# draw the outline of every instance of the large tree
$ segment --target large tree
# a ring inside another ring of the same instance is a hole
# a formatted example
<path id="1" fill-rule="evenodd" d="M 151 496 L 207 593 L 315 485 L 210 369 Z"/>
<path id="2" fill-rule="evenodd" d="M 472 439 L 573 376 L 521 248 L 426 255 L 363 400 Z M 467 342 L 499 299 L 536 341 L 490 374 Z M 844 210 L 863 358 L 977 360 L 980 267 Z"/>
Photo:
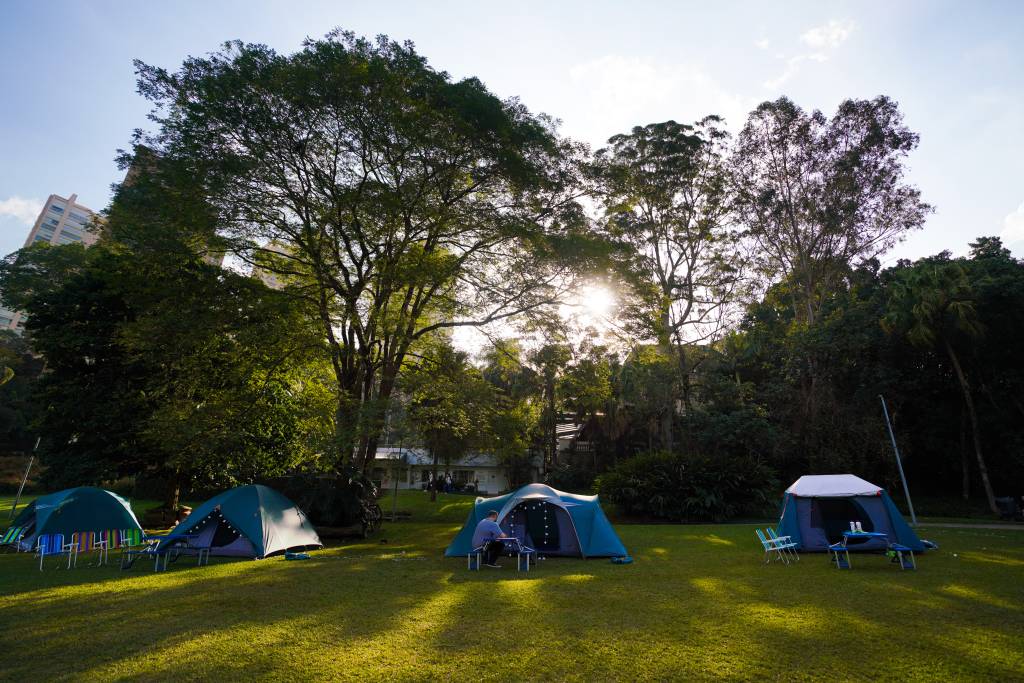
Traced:
<path id="1" fill-rule="evenodd" d="M 909 231 L 921 227 L 930 207 L 921 200 L 919 190 L 905 182 L 905 158 L 918 145 L 918 135 L 905 126 L 896 102 L 882 95 L 872 100 L 845 100 L 831 119 L 818 110 L 808 113 L 787 98 L 762 103 L 751 113 L 737 140 L 732 160 L 737 212 L 755 246 L 762 272 L 772 280 L 787 279 L 791 284 L 789 295 L 797 320 L 812 326 L 829 294 L 834 291 L 852 267 L 889 249 Z"/>
<path id="2" fill-rule="evenodd" d="M 730 228 L 731 201 L 726 164 L 727 137 L 719 117 L 709 116 L 689 126 L 673 121 L 634 127 L 630 133 L 617 135 L 596 156 L 598 191 L 603 202 L 605 219 L 612 234 L 631 246 L 632 267 L 644 305 L 639 309 L 647 322 L 644 331 L 660 340 L 667 355 L 674 356 L 678 362 L 680 391 L 684 405 L 689 403 L 690 347 L 713 340 L 728 322 L 728 308 L 740 279 L 740 262 L 734 233 Z"/>
<path id="3" fill-rule="evenodd" d="M 134 251 L 108 236 L 94 247 L 38 245 L 22 251 L 0 266 L 4 297 L 29 314 L 26 331 L 34 350 L 46 359 L 46 367 L 34 399 L 44 408 L 38 420 L 42 454 L 51 486 L 104 482 L 124 476 L 143 474 L 167 482 L 167 507 L 174 507 L 182 485 L 229 485 L 277 474 L 316 459 L 331 414 L 327 383 L 327 356 L 320 336 L 307 333 L 306 317 L 289 298 L 251 278 L 221 269 L 185 247 Z M 120 209 L 111 213 L 111 234 L 121 234 L 125 226 L 116 224 L 131 214 Z"/>
<path id="4" fill-rule="evenodd" d="M 411 345 L 438 330 L 501 320 L 554 302 L 571 282 L 571 269 L 588 255 L 576 203 L 576 149 L 556 137 L 551 120 L 533 115 L 518 100 L 499 100 L 474 78 L 457 81 L 431 68 L 410 43 L 400 44 L 382 37 L 372 42 L 338 30 L 322 40 L 308 40 L 297 54 L 283 56 L 264 46 L 229 42 L 220 53 L 187 60 L 176 74 L 138 62 L 139 89 L 158 106 L 152 115 L 161 128 L 149 142 L 167 157 L 182 161 L 204 182 L 221 231 L 234 254 L 251 262 L 260 261 L 261 250 L 271 250 L 276 256 L 259 264 L 288 279 L 290 292 L 313 303 L 329 347 L 337 387 L 336 456 L 362 466 L 372 460 L 387 405 Z"/>

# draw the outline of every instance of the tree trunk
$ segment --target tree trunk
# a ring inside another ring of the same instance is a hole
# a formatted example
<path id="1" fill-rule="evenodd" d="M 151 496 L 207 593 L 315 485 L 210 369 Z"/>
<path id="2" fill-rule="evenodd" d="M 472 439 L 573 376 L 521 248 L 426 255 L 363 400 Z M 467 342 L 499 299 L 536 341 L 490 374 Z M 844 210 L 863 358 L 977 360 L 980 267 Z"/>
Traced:
<path id="1" fill-rule="evenodd" d="M 557 424 L 558 420 L 556 412 L 555 381 L 554 374 L 550 373 L 545 379 L 545 389 L 547 396 L 547 410 L 549 418 L 549 429 L 546 440 L 546 446 L 548 466 L 549 471 L 557 465 Z"/>
<path id="2" fill-rule="evenodd" d="M 437 498 L 438 476 L 438 454 L 436 450 L 432 448 L 432 479 L 430 483 L 430 488 L 431 492 L 430 497 L 430 502 L 436 502 Z"/>
<path id="3" fill-rule="evenodd" d="M 995 498 L 982 452 L 977 417 L 973 400 L 967 378 L 964 373 L 954 349 L 948 340 L 944 340 L 944 345 L 953 366 L 959 382 L 971 424 L 974 447 L 981 479 L 986 495 L 990 509 L 994 514 L 998 515 L 999 511 L 995 502 Z"/>
<path id="4" fill-rule="evenodd" d="M 967 417 L 966 412 L 962 409 L 960 424 L 960 449 L 962 473 L 962 497 L 966 502 L 969 498 L 970 486 L 969 463 L 967 440 Z"/>
<path id="5" fill-rule="evenodd" d="M 338 394 L 335 418 L 334 441 L 336 468 L 340 471 L 342 467 L 352 461 L 356 456 L 356 436 L 358 432 L 358 408 L 359 402 L 347 391 L 343 389 Z"/>
<path id="6" fill-rule="evenodd" d="M 166 491 L 164 504 L 165 508 L 173 513 L 177 510 L 180 502 L 180 496 L 181 480 L 179 472 L 176 471 L 171 474 L 168 486 Z"/>
<path id="7" fill-rule="evenodd" d="M 663 411 L 660 420 L 660 439 L 662 448 L 667 452 L 672 452 L 674 446 L 673 429 L 674 405 Z"/>

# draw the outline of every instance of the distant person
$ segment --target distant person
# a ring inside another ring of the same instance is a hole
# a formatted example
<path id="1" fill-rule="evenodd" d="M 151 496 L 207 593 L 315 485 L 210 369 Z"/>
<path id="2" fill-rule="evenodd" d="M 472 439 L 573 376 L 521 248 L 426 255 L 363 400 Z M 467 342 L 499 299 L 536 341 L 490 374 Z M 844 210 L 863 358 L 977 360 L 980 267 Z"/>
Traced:
<path id="1" fill-rule="evenodd" d="M 504 551 L 504 542 L 500 540 L 508 537 L 497 523 L 498 511 L 490 510 L 484 519 L 477 524 L 473 537 L 472 544 L 475 549 L 483 545 L 484 564 L 489 567 L 497 568 L 501 565 L 496 564 L 497 557 Z"/>

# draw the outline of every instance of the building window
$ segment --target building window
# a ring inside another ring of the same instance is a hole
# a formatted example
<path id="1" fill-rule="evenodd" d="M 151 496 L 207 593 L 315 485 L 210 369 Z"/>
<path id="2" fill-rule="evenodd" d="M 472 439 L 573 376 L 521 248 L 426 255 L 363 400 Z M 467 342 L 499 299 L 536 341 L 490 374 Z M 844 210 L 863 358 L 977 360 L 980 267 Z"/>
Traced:
<path id="1" fill-rule="evenodd" d="M 64 208 L 61 206 L 54 204 L 49 207 L 49 210 L 55 213 L 60 214 L 64 213 Z"/>
<path id="2" fill-rule="evenodd" d="M 51 224 L 55 226 L 59 224 L 59 220 L 55 218 L 49 218 L 48 221 Z"/>
<path id="3" fill-rule="evenodd" d="M 70 218 L 79 222 L 79 223 L 86 224 L 88 223 L 90 219 L 80 214 L 73 212 L 69 213 Z"/>

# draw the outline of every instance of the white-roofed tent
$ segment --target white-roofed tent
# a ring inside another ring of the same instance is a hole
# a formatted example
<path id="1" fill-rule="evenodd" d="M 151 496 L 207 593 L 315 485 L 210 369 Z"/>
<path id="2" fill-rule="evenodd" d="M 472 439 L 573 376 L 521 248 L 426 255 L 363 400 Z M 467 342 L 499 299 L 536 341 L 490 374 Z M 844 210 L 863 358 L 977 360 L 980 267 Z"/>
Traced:
<path id="1" fill-rule="evenodd" d="M 803 475 L 786 490 L 777 532 L 781 536 L 790 536 L 801 551 L 827 551 L 830 544 L 841 541 L 843 532 L 848 529 L 851 521 L 860 522 L 864 531 L 872 531 L 886 534 L 887 540 L 877 539 L 857 544 L 856 549 L 870 551 L 883 550 L 890 544 L 896 543 L 909 547 L 915 551 L 923 551 L 926 547 L 903 518 L 885 490 L 853 474 L 834 474 L 830 475 Z"/>
<path id="2" fill-rule="evenodd" d="M 838 474 L 834 475 L 806 475 L 801 477 L 788 488 L 786 492 L 793 495 L 804 497 L 839 497 L 862 496 L 878 496 L 883 489 L 852 474 Z"/>

